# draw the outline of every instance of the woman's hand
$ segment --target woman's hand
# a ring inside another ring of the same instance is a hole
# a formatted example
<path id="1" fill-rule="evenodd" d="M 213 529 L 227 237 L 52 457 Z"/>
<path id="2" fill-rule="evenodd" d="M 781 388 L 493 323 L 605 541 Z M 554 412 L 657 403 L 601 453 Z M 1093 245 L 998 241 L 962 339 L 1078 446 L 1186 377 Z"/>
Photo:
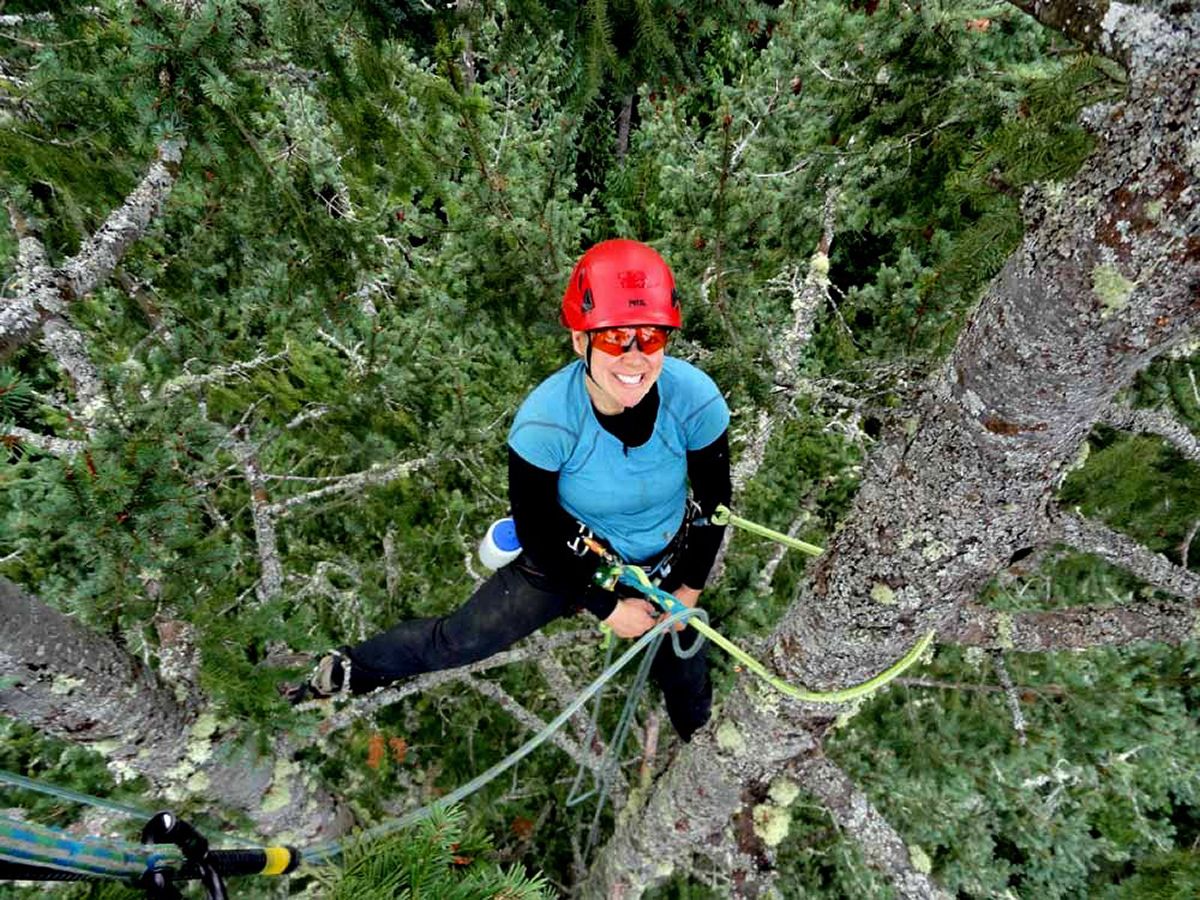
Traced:
<path id="1" fill-rule="evenodd" d="M 675 598 L 684 605 L 690 608 L 696 607 L 701 591 L 684 585 L 682 585 L 672 592 Z M 674 625 L 675 631 L 681 631 L 686 627 L 686 623 L 681 622 Z M 662 621 L 667 617 L 667 613 L 663 613 L 658 617 L 657 621 Z"/>
<path id="2" fill-rule="evenodd" d="M 630 598 L 618 601 L 616 608 L 603 622 L 619 637 L 628 639 L 639 637 L 655 625 L 657 621 L 655 608 L 649 601 L 639 598 Z"/>

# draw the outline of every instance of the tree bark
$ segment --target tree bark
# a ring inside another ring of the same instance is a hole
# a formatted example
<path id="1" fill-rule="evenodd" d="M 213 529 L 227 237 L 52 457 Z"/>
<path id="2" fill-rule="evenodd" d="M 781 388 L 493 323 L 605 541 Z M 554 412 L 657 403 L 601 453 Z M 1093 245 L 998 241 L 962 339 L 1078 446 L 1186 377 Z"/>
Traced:
<path id="1" fill-rule="evenodd" d="M 1098 149 L 1062 191 L 1033 192 L 1026 198 L 1027 236 L 988 288 L 947 363 L 925 388 L 914 430 L 885 446 L 873 459 L 850 515 L 769 640 L 765 659 L 789 681 L 821 690 L 861 682 L 896 661 L 928 628 L 951 629 L 959 611 L 1018 549 L 1039 543 L 1054 489 L 1091 428 L 1134 374 L 1200 321 L 1200 155 L 1195 151 L 1200 110 L 1200 15 L 1187 8 L 1115 4 L 1091 10 L 1102 29 L 1098 44 L 1129 63 L 1129 98 L 1088 114 Z M 813 749 L 831 716 L 848 710 L 787 702 L 745 682 L 725 703 L 722 714 L 677 757 L 638 816 L 623 820 L 585 885 L 588 895 L 634 897 L 670 876 L 674 864 L 708 841 L 719 841 L 730 820 L 797 754 Z M 864 843 L 865 860 L 890 876 L 899 897 L 925 897 L 916 866 Z"/>
<path id="2" fill-rule="evenodd" d="M 177 803 L 190 795 L 247 815 L 262 833 L 276 840 L 304 840 L 336 836 L 349 824 L 342 809 L 291 760 L 291 746 L 282 738 L 274 742 L 274 758 L 261 758 L 246 745 L 239 745 L 237 731 L 210 714 L 202 714 L 199 698 L 184 693 L 180 698 L 150 670 L 111 641 L 34 598 L 7 580 L 0 579 L 0 619 L 6 624 L 0 635 L 0 711 L 45 733 L 101 752 L 118 780 L 141 774 L 150 783 L 161 802 Z"/>

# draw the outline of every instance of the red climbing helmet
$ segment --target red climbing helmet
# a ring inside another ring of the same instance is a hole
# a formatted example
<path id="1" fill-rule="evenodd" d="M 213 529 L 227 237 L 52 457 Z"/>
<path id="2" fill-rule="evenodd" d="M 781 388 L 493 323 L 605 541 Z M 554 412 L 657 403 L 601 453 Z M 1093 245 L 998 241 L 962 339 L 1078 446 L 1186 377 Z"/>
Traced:
<path id="1" fill-rule="evenodd" d="M 668 265 L 654 249 L 640 242 L 624 239 L 614 239 L 599 243 L 587 250 L 574 267 L 563 297 L 561 320 L 568 328 L 578 331 L 636 325 L 657 325 L 673 328 L 681 327 L 680 306 L 673 275 Z"/>

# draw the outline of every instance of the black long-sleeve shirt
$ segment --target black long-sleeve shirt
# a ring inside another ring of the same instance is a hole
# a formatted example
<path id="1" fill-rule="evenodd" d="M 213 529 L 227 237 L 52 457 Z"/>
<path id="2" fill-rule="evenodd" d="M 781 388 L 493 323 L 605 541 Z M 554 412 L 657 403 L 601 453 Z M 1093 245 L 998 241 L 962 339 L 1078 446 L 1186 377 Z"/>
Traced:
<path id="1" fill-rule="evenodd" d="M 600 560 L 593 554 L 578 556 L 567 545 L 579 532 L 579 524 L 558 502 L 558 472 L 545 470 L 533 465 L 509 448 L 509 496 L 516 527 L 524 549 L 535 566 L 562 589 L 578 593 L 581 604 L 602 620 L 612 613 L 617 601 L 616 595 L 593 586 L 592 579 Z M 687 476 L 701 519 L 711 516 L 718 504 L 729 504 L 731 492 L 728 435 L 726 431 L 704 448 L 687 452 Z M 718 552 L 725 528 L 712 525 L 692 526 L 682 553 L 662 587 L 669 590 L 682 584 L 698 589 L 703 588 Z M 595 412 L 602 427 L 629 448 L 642 446 L 651 436 L 658 413 L 659 396 L 657 384 L 638 405 L 613 416 Z"/>

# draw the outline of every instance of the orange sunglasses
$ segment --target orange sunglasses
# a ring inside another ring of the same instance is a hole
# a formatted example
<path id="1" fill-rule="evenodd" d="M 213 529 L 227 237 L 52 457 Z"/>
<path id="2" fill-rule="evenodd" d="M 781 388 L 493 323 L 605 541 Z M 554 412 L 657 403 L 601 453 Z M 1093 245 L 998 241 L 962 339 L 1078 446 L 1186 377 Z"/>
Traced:
<path id="1" fill-rule="evenodd" d="M 651 354 L 664 348 L 669 340 L 670 329 L 664 326 L 648 325 L 633 327 L 619 327 L 600 329 L 588 332 L 592 347 L 610 355 L 619 356 L 631 350 L 635 344 L 642 353 Z"/>

